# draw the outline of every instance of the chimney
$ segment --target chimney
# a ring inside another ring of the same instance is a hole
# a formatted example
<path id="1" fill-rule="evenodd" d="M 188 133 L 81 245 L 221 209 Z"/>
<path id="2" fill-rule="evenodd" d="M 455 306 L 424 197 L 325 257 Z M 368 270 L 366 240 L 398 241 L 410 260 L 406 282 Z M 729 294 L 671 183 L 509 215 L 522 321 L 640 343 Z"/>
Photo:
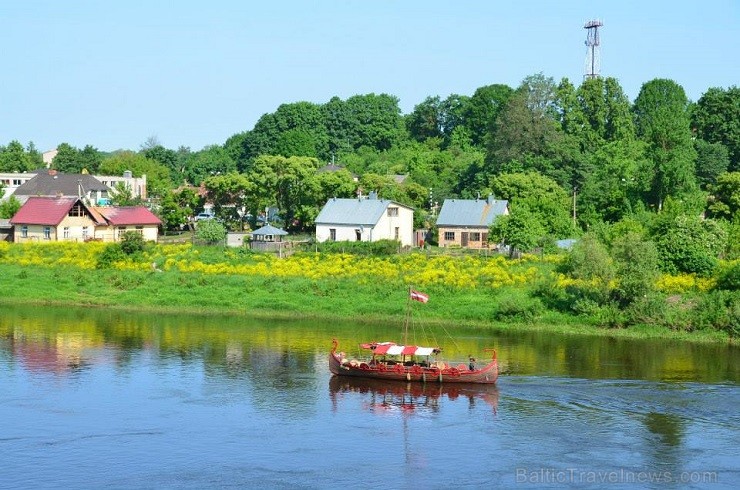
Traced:
<path id="1" fill-rule="evenodd" d="M 377 191 L 371 191 L 369 194 L 368 199 L 370 199 L 377 200 L 378 196 Z"/>
<path id="2" fill-rule="evenodd" d="M 48 171 L 48 175 L 52 176 L 56 176 L 57 174 L 57 170 L 55 169 L 49 169 Z"/>
<path id="3" fill-rule="evenodd" d="M 494 198 L 493 194 L 489 194 L 487 201 L 489 205 L 491 205 L 495 202 L 495 198 Z"/>

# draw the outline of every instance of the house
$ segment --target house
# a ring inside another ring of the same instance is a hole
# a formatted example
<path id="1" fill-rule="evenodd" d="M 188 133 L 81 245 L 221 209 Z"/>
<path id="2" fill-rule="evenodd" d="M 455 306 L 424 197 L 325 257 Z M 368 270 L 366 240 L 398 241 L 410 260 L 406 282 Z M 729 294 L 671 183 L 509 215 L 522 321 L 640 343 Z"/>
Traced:
<path id="1" fill-rule="evenodd" d="M 89 174 L 66 174 L 51 170 L 43 170 L 36 173 L 35 177 L 31 178 L 15 189 L 13 194 L 19 201 L 24 202 L 31 196 L 70 197 L 83 198 L 90 203 L 97 203 L 108 199 L 110 188 Z"/>
<path id="2" fill-rule="evenodd" d="M 0 200 L 9 198 L 14 193 L 16 189 L 36 176 L 36 173 L 30 173 L 0 172 Z"/>
<path id="3" fill-rule="evenodd" d="M 372 193 L 368 196 L 349 199 L 332 198 L 325 205 L 315 220 L 317 242 L 323 242 L 328 240 L 337 241 L 366 241 L 371 242 L 384 239 L 397 240 L 404 246 L 413 246 L 413 208 L 387 199 L 378 199 L 376 193 Z"/>
<path id="4" fill-rule="evenodd" d="M 117 193 L 118 185 L 122 186 L 130 191 L 132 197 L 143 200 L 147 200 L 147 177 L 144 173 L 139 177 L 134 177 L 132 172 L 127 170 L 123 172 L 123 176 L 109 176 L 95 175 L 94 177 L 102 183 L 110 188 L 110 192 L 113 196 Z"/>
<path id="5" fill-rule="evenodd" d="M 32 196 L 27 199 L 10 221 L 14 228 L 14 242 L 76 241 L 98 240 L 108 242 L 119 241 L 126 231 L 135 231 L 141 233 L 145 240 L 157 240 L 160 221 L 152 212 L 142 206 L 124 207 L 94 207 L 87 205 L 83 199 L 75 197 L 48 197 Z"/>
<path id="6" fill-rule="evenodd" d="M 95 207 L 91 209 L 103 217 L 108 225 L 107 229 L 96 230 L 96 237 L 108 242 L 112 242 L 119 241 L 124 233 L 131 231 L 141 233 L 145 241 L 157 241 L 159 227 L 162 223 L 161 220 L 144 206 L 107 206 L 103 207 Z"/>
<path id="7" fill-rule="evenodd" d="M 490 194 L 486 200 L 445 199 L 437 219 L 438 241 L 440 247 L 447 247 L 453 245 L 469 248 L 479 249 L 488 247 L 488 235 L 489 227 L 498 216 L 509 214 L 508 201 L 504 200 L 497 200 Z"/>
<path id="8" fill-rule="evenodd" d="M 36 171 L 20 173 L 0 173 L 0 183 L 4 188 L 4 195 L 0 196 L 0 200 L 15 195 L 22 203 L 29 196 L 79 197 L 80 187 L 87 198 L 91 200 L 99 197 L 103 202 L 110 195 L 115 195 L 118 185 L 122 185 L 129 189 L 134 198 L 147 199 L 147 179 L 145 174 L 140 177 L 133 177 L 132 172 L 126 170 L 122 176 L 91 176 L 87 174 L 64 174 L 52 169 L 42 169 Z M 15 194 L 20 187 L 20 192 Z"/>

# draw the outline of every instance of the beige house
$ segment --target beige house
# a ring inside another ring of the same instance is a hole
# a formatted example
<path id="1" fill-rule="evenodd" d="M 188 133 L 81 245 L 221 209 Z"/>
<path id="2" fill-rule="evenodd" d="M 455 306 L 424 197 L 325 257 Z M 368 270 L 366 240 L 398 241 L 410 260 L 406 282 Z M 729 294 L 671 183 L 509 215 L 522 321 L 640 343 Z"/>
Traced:
<path id="1" fill-rule="evenodd" d="M 490 196 L 486 200 L 445 199 L 437 219 L 438 237 L 438 243 L 440 247 L 459 246 L 464 248 L 479 249 L 489 247 L 488 239 L 489 227 L 498 216 L 509 214 L 508 201 L 504 200 L 497 200 Z"/>
<path id="2" fill-rule="evenodd" d="M 92 240 L 110 242 L 119 241 L 126 231 L 140 232 L 146 241 L 156 241 L 158 237 L 158 228 L 162 222 L 150 211 L 143 206 L 121 207 L 93 207 L 86 205 L 83 199 L 67 197 L 30 197 L 9 222 L 14 228 L 13 236 L 15 242 L 82 241 Z"/>

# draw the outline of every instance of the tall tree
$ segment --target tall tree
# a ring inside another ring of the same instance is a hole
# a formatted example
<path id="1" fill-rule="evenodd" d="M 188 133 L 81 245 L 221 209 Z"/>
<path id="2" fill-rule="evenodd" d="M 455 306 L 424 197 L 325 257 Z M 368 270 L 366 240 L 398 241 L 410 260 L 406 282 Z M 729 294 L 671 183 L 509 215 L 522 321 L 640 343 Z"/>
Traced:
<path id="1" fill-rule="evenodd" d="M 102 154 L 98 150 L 98 149 L 90 145 L 86 145 L 78 154 L 78 163 L 80 168 L 80 172 L 86 171 L 89 173 L 96 174 L 99 172 L 101 163 L 103 158 Z"/>
<path id="2" fill-rule="evenodd" d="M 727 171 L 730 163 L 727 147 L 720 143 L 709 143 L 701 139 L 695 139 L 694 143 L 697 154 L 696 169 L 696 175 L 699 185 L 703 188 L 716 183 L 718 177 Z"/>
<path id="3" fill-rule="evenodd" d="M 643 141 L 623 139 L 604 144 L 590 156 L 593 170 L 577 190 L 578 215 L 582 223 L 590 226 L 602 221 L 614 223 L 635 212 L 641 208 L 641 197 L 653 180 L 646 177 L 639 171 L 648 166 L 645 155 L 646 145 Z"/>
<path id="4" fill-rule="evenodd" d="M 664 200 L 669 196 L 676 196 L 693 191 L 696 185 L 695 170 L 696 151 L 693 147 L 689 116 L 689 102 L 682 87 L 672 80 L 662 79 L 655 79 L 643 85 L 633 107 L 638 136 L 648 144 L 647 153 L 651 166 L 645 171 L 654 177 L 648 197 L 658 210 L 662 209 Z"/>
<path id="5" fill-rule="evenodd" d="M 148 146 L 142 149 L 142 153 L 148 158 L 156 161 L 168 168 L 173 176 L 181 173 L 178 165 L 179 161 L 177 153 L 173 150 L 166 148 L 160 144 L 157 144 L 153 146 Z"/>
<path id="6" fill-rule="evenodd" d="M 496 120 L 494 133 L 488 147 L 486 162 L 493 174 L 520 172 L 535 170 L 552 178 L 562 185 L 570 185 L 573 172 L 573 159 L 577 157 L 577 150 L 561 130 L 559 108 L 557 104 L 557 87 L 552 78 L 539 74 L 526 78 L 509 99 L 506 106 Z"/>
<path id="7" fill-rule="evenodd" d="M 329 153 L 328 136 L 324 122 L 321 106 L 308 102 L 298 102 L 280 105 L 274 113 L 265 114 L 258 120 L 253 129 L 247 133 L 241 141 L 244 148 L 244 155 L 250 162 L 260 155 L 277 154 L 276 146 L 282 134 L 291 131 L 298 131 L 304 136 L 308 136 L 310 140 L 308 146 L 312 148 L 312 157 L 318 156 L 325 158 Z M 305 148 L 306 144 L 302 143 L 301 149 Z M 290 147 L 284 144 L 283 149 Z"/>
<path id="8" fill-rule="evenodd" d="M 14 140 L 9 143 L 6 147 L 0 147 L 0 172 L 24 172 L 36 169 L 36 162 L 32 154 L 26 152 L 23 147 L 18 141 Z"/>
<path id="9" fill-rule="evenodd" d="M 423 141 L 430 138 L 443 138 L 443 128 L 441 100 L 438 95 L 433 97 L 428 97 L 422 102 L 416 105 L 411 113 L 406 118 L 406 125 L 411 137 L 419 141 Z"/>
<path id="10" fill-rule="evenodd" d="M 510 204 L 518 209 L 524 208 L 538 221 L 543 233 L 562 238 L 573 236 L 574 228 L 570 213 L 571 202 L 566 191 L 553 180 L 534 172 L 527 173 L 514 173 L 498 175 L 491 183 L 491 188 L 496 198 L 509 200 Z"/>
<path id="11" fill-rule="evenodd" d="M 241 216 L 249 212 L 253 214 L 259 209 L 253 197 L 257 187 L 246 176 L 233 172 L 221 175 L 216 175 L 206 178 L 203 184 L 206 191 L 206 200 L 213 204 L 216 215 L 225 221 L 236 222 L 240 220 Z"/>
<path id="12" fill-rule="evenodd" d="M 740 224 L 740 172 L 728 172 L 719 176 L 716 183 L 709 188 L 711 193 L 708 206 L 708 213 L 710 217 L 722 218 Z"/>
<path id="13" fill-rule="evenodd" d="M 693 123 L 697 136 L 711 143 L 721 143 L 728 149 L 730 160 L 729 171 L 740 171 L 740 87 L 733 86 L 727 89 L 717 88 L 710 88 L 698 101 L 692 115 Z"/>
<path id="14" fill-rule="evenodd" d="M 81 163 L 79 157 L 79 150 L 67 143 L 62 143 L 57 146 L 57 153 L 52 161 L 52 167 L 60 172 L 69 173 L 80 173 L 82 169 Z"/>
<path id="15" fill-rule="evenodd" d="M 465 125 L 469 130 L 471 139 L 473 144 L 482 148 L 486 146 L 495 131 L 495 127 L 496 120 L 499 114 L 505 107 L 509 99 L 514 94 L 514 89 L 504 84 L 493 84 L 477 88 L 466 106 Z"/>
<path id="16" fill-rule="evenodd" d="M 130 151 L 123 151 L 114 154 L 104 160 L 101 164 L 100 173 L 107 175 L 121 175 L 125 171 L 131 171 L 134 177 L 147 176 L 147 194 L 151 197 L 159 197 L 164 195 L 171 189 L 172 185 L 170 180 L 169 171 L 165 166 L 153 160 L 146 158 L 144 155 Z"/>
<path id="17" fill-rule="evenodd" d="M 314 201 L 317 195 L 317 170 L 320 164 L 317 159 L 306 157 L 286 157 L 270 155 L 262 155 L 256 159 L 252 168 L 246 177 L 252 184 L 254 190 L 250 210 L 256 212 L 269 206 L 277 205 L 284 220 L 286 228 L 293 229 L 302 227 L 309 218 L 307 210 L 318 205 Z"/>
<path id="18" fill-rule="evenodd" d="M 237 170 L 236 164 L 225 149 L 218 145 L 212 145 L 204 148 L 200 151 L 190 154 L 184 164 L 183 173 L 186 181 L 194 185 L 198 186 L 207 178 L 211 176 L 220 174 L 224 175 Z"/>

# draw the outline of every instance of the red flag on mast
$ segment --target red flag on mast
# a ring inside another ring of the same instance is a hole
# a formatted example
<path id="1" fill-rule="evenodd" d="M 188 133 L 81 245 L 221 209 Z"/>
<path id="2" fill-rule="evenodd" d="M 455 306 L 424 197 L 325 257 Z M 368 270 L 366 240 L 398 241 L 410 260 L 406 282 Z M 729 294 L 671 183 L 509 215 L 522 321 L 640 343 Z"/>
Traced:
<path id="1" fill-rule="evenodd" d="M 429 299 L 428 295 L 418 291 L 412 290 L 410 290 L 410 298 L 413 300 L 418 301 L 423 303 L 427 303 Z"/>

